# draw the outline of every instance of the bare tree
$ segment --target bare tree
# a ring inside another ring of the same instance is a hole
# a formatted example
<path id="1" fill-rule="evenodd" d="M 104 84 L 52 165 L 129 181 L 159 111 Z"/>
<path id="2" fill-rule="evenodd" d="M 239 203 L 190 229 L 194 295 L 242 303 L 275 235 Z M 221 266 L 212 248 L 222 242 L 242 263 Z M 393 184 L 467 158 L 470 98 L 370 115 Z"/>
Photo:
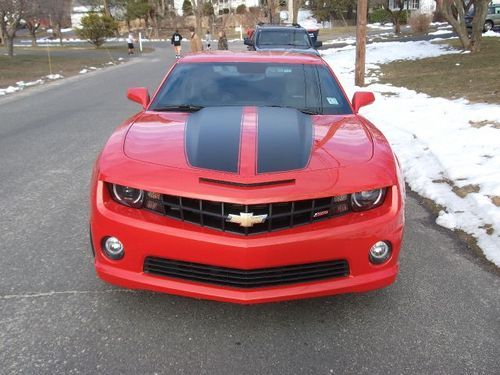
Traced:
<path id="1" fill-rule="evenodd" d="M 44 10 L 41 4 L 41 0 L 33 0 L 28 3 L 25 13 L 23 17 L 26 22 L 26 27 L 31 35 L 32 43 L 32 47 L 37 45 L 36 33 L 39 28 L 41 24 L 41 20 L 44 16 Z"/>
<path id="2" fill-rule="evenodd" d="M 464 50 L 469 50 L 473 53 L 479 52 L 482 38 L 482 33 L 487 12 L 489 0 L 436 0 L 437 8 L 450 25 L 451 25 L 458 36 Z M 474 17 L 472 23 L 472 33 L 469 38 L 469 33 L 466 26 L 465 17 L 471 8 L 474 7 Z"/>
<path id="3" fill-rule="evenodd" d="M 390 0 L 385 0 L 383 4 L 382 5 L 385 11 L 389 13 L 390 16 L 394 26 L 394 31 L 397 35 L 401 33 L 401 20 L 402 14 L 404 11 L 404 9 L 406 1 L 404 0 L 393 0 L 393 3 L 394 7 L 392 10 L 390 4 Z"/>
<path id="4" fill-rule="evenodd" d="M 26 0 L 0 0 L 0 25 L 1 33 L 6 40 L 7 44 L 8 56 L 13 58 L 14 52 L 14 39 L 16 34 L 17 28 L 23 16 L 23 12 L 25 11 L 26 4 Z"/>
<path id="5" fill-rule="evenodd" d="M 45 10 L 49 18 L 51 25 L 55 35 L 59 38 L 61 46 L 63 44 L 62 37 L 62 29 L 65 25 L 68 20 L 70 16 L 71 4 L 71 0 L 44 0 L 44 4 Z"/>

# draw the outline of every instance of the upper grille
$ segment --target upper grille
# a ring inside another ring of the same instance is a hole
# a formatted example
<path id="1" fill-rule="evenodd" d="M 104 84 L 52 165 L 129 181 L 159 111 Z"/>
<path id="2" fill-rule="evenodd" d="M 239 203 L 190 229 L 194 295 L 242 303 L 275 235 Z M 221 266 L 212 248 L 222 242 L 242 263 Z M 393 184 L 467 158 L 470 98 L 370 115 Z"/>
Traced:
<path id="1" fill-rule="evenodd" d="M 349 195 L 344 195 L 333 197 L 286 202 L 247 205 L 203 200 L 146 192 L 145 208 L 165 216 L 209 228 L 244 235 L 249 235 L 285 229 L 326 219 L 346 213 L 350 211 Z M 260 215 L 267 215 L 264 222 L 255 224 L 250 227 L 244 227 L 237 223 L 228 222 L 229 215 L 239 215 L 243 213 L 251 213 L 255 216 Z"/>
<path id="2" fill-rule="evenodd" d="M 345 260 L 335 260 L 323 262 L 257 269 L 247 270 L 213 266 L 195 263 L 179 261 L 155 257 L 146 257 L 144 264 L 144 272 L 167 277 L 184 279 L 197 282 L 207 283 L 239 288 L 254 288 L 286 284 L 307 282 L 317 280 L 349 276 L 349 263 Z"/>

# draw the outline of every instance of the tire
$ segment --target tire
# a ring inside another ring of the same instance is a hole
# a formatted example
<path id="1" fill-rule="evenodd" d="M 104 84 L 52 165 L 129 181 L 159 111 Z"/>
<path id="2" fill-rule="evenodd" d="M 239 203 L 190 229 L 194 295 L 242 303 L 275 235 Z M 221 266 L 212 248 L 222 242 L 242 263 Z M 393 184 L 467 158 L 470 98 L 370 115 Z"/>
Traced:
<path id="1" fill-rule="evenodd" d="M 493 29 L 493 22 L 489 20 L 485 21 L 485 23 L 483 27 L 483 32 L 485 32 L 489 31 Z"/>

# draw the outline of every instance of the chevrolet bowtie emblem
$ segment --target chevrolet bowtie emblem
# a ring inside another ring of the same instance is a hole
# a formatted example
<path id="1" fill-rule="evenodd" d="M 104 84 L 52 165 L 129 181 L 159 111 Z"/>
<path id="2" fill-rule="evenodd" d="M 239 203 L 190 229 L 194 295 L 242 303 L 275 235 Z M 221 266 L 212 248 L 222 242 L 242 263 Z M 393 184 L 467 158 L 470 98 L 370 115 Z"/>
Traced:
<path id="1" fill-rule="evenodd" d="M 264 223 L 267 218 L 268 214 L 254 216 L 253 213 L 241 213 L 238 215 L 229 214 L 226 221 L 228 222 L 235 223 L 239 224 L 242 227 L 251 227 L 255 224 Z"/>

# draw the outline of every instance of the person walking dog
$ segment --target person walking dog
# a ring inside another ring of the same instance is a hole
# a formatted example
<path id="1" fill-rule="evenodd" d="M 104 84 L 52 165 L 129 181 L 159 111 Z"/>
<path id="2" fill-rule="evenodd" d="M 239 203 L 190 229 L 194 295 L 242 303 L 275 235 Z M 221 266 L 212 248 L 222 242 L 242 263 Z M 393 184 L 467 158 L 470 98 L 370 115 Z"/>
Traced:
<path id="1" fill-rule="evenodd" d="M 176 29 L 174 34 L 173 34 L 171 39 L 171 43 L 173 46 L 175 51 L 176 59 L 179 59 L 181 56 L 181 48 L 182 50 L 181 42 L 183 38 L 179 33 L 177 29 Z"/>
<path id="2" fill-rule="evenodd" d="M 191 52 L 199 52 L 203 50 L 202 42 L 201 41 L 200 37 L 196 34 L 195 29 L 194 27 L 190 27 L 190 36 Z"/>

